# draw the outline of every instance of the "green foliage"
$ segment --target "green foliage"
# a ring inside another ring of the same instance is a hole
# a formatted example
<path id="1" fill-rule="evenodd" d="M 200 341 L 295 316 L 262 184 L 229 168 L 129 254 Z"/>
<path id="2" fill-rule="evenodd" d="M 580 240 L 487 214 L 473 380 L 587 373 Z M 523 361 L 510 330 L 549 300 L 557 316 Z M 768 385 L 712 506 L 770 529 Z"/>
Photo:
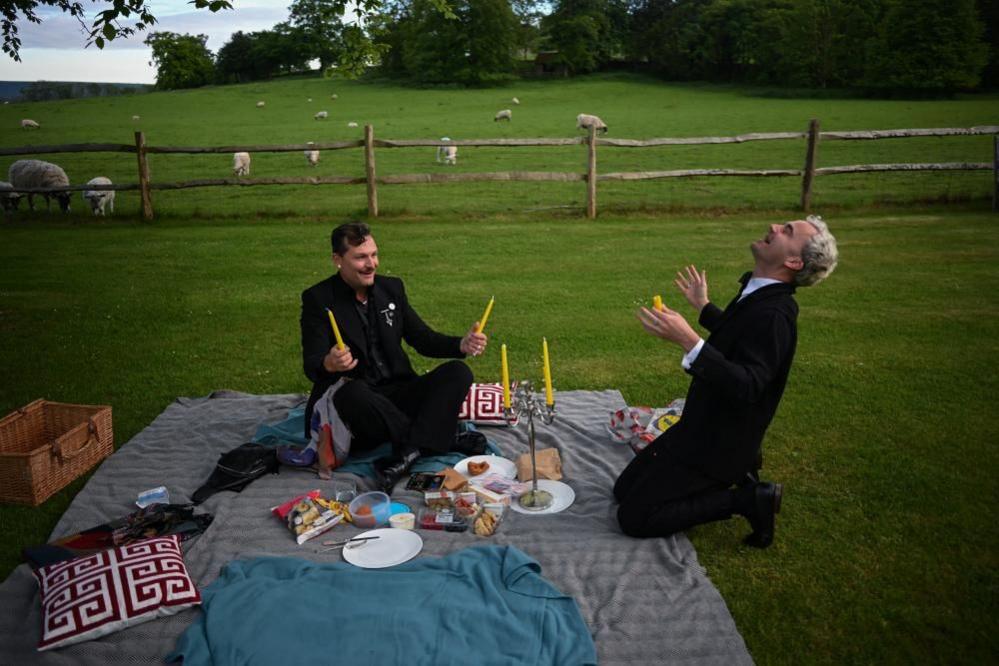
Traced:
<path id="1" fill-rule="evenodd" d="M 606 64 L 621 51 L 627 28 L 628 19 L 627 6 L 620 0 L 559 0 L 553 12 L 542 20 L 545 47 L 558 51 L 557 61 L 566 66 L 571 73 L 584 73 L 591 72 Z"/>
<path id="2" fill-rule="evenodd" d="M 216 61 L 216 77 L 218 81 L 227 83 L 253 81 L 271 78 L 277 75 L 303 71 L 308 69 L 309 56 L 299 36 L 299 31 L 284 22 L 275 26 L 272 30 L 249 33 L 238 32 L 233 34 L 228 42 L 220 48 Z"/>
<path id="3" fill-rule="evenodd" d="M 156 88 L 163 90 L 169 90 L 200 87 L 212 82 L 215 76 L 214 61 L 211 53 L 206 46 L 208 35 L 181 35 L 169 32 L 154 32 L 148 35 L 144 43 L 151 47 L 153 62 L 157 68 L 157 77 Z"/>

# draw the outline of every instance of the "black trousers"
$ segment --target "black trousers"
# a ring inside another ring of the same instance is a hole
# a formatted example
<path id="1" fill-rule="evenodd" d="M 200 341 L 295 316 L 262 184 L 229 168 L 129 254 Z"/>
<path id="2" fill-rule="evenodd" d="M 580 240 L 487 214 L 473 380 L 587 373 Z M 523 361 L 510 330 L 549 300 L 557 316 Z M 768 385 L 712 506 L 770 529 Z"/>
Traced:
<path id="1" fill-rule="evenodd" d="M 681 463 L 670 456 L 663 442 L 656 440 L 637 455 L 622 472 L 615 483 L 613 493 L 619 504 L 618 513 L 619 526 L 626 535 L 637 537 L 664 537 L 697 525 L 729 518 L 741 509 L 741 495 L 727 484 L 710 478 L 700 472 Z"/>
<path id="2" fill-rule="evenodd" d="M 387 441 L 392 442 L 394 453 L 400 453 L 418 449 L 435 452 L 447 452 L 454 446 L 459 409 L 473 381 L 472 372 L 464 362 L 452 359 L 423 375 L 410 380 L 373 386 L 363 379 L 351 380 L 337 391 L 333 399 L 334 406 L 353 434 L 352 450 L 361 451 L 369 450 Z"/>

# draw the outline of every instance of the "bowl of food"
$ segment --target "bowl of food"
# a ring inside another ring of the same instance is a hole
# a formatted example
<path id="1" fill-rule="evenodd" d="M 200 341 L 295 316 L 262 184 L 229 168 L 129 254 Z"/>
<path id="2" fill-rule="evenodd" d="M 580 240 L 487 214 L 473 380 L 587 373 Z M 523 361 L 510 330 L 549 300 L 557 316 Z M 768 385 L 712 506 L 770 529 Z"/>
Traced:
<path id="1" fill-rule="evenodd" d="M 349 504 L 349 510 L 355 526 L 366 529 L 384 525 L 389 519 L 391 512 L 391 504 L 389 496 L 385 492 L 373 491 L 360 494 Z"/>

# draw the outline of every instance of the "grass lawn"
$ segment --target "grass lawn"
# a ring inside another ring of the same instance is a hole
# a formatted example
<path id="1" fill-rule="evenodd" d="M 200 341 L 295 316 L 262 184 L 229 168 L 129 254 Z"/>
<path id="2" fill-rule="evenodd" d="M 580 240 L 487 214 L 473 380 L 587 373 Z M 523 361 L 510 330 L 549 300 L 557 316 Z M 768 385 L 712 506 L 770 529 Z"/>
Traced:
<path id="1" fill-rule="evenodd" d="M 762 553 L 739 545 L 748 528 L 741 519 L 697 528 L 689 534 L 758 663 L 991 663 L 999 648 L 994 622 L 999 565 L 996 523 L 990 513 L 999 492 L 996 480 L 999 421 L 990 405 L 998 387 L 999 228 L 995 214 L 952 207 L 947 209 L 857 211 L 827 216 L 840 241 L 842 265 L 828 283 L 798 292 L 801 308 L 799 350 L 784 401 L 767 438 L 765 476 L 785 483 L 786 493 L 775 545 Z M 172 218 L 151 226 L 118 220 L 80 224 L 76 219 L 10 220 L 0 226 L 0 413 L 37 398 L 113 405 L 117 444 L 123 444 L 178 396 L 200 396 L 220 387 L 260 393 L 304 392 L 298 337 L 299 292 L 328 273 L 328 234 L 335 218 L 315 215 L 184 221 Z M 489 295 L 496 295 L 489 352 L 470 362 L 479 380 L 498 380 L 500 341 L 509 345 L 513 375 L 539 377 L 539 337 L 549 337 L 557 389 L 620 389 L 629 403 L 661 405 L 683 394 L 688 383 L 675 350 L 644 334 L 632 312 L 658 291 L 679 306 L 669 282 L 676 268 L 691 262 L 707 268 L 714 299 L 727 302 L 739 274 L 750 265 L 749 245 L 770 221 L 794 215 L 783 211 L 736 216 L 607 215 L 595 222 L 553 215 L 470 217 L 453 213 L 420 220 L 401 214 L 374 223 L 385 273 L 405 275 L 412 303 L 439 330 L 460 331 L 479 315 Z M 0 506 L 0 576 L 18 564 L 20 547 L 45 540 L 82 479 L 37 509 Z"/>

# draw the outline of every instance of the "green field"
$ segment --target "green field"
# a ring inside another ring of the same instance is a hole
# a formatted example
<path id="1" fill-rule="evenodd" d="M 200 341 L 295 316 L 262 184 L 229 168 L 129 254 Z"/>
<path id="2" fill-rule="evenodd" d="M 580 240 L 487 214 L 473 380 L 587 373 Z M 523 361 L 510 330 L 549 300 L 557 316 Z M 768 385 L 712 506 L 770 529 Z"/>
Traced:
<path id="1" fill-rule="evenodd" d="M 999 652 L 995 624 L 999 531 L 988 512 L 999 497 L 999 420 L 992 406 L 999 360 L 999 217 L 989 211 L 990 173 L 934 175 L 820 181 L 815 203 L 840 240 L 842 264 L 827 284 L 800 291 L 799 349 L 784 401 L 767 438 L 765 476 L 786 484 L 775 546 L 763 552 L 743 548 L 744 520 L 699 527 L 688 534 L 759 664 L 991 663 Z M 21 214 L 0 224 L 0 413 L 37 398 L 113 405 L 117 444 L 123 444 L 178 396 L 201 396 L 221 387 L 257 393 L 305 392 L 298 337 L 299 292 L 329 272 L 328 235 L 333 224 L 364 207 L 363 188 L 227 188 L 157 195 L 158 223 L 137 223 L 135 195 L 122 194 L 115 220 Z M 725 302 L 751 260 L 747 247 L 769 222 L 794 216 L 796 180 L 704 179 L 665 184 L 608 185 L 600 201 L 609 203 L 595 222 L 579 218 L 584 186 L 524 188 L 525 183 L 382 188 L 383 220 L 374 221 L 384 272 L 405 276 L 413 304 L 434 327 L 457 332 L 478 316 L 489 294 L 498 298 L 490 323 L 494 346 L 471 366 L 480 380 L 498 379 L 498 341 L 515 350 L 532 350 L 543 332 L 551 342 L 556 389 L 620 389 L 630 404 L 661 405 L 684 393 L 688 381 L 675 350 L 644 334 L 632 313 L 656 291 L 688 313 L 669 285 L 675 269 L 692 261 L 707 269 L 713 297 Z M 4 131 L 3 144 L 129 140 L 134 112 L 154 145 L 222 145 L 350 138 L 347 119 L 387 126 L 381 137 L 571 136 L 577 111 L 599 112 L 619 138 L 796 130 L 817 115 L 827 129 L 999 125 L 994 97 L 932 102 L 770 100 L 719 87 L 662 85 L 645 79 L 596 77 L 486 91 L 430 91 L 305 80 L 126 98 L 0 107 L 0 126 L 13 127 L 25 115 L 43 123 L 40 132 Z M 826 164 L 893 161 L 988 160 L 989 139 L 841 143 L 821 150 Z M 17 565 L 21 546 L 45 540 L 82 479 L 38 508 L 0 507 L 0 576 Z M 581 149 L 559 161 L 544 151 L 459 151 L 459 171 L 582 169 Z M 102 173 L 121 183 L 133 180 L 134 155 L 54 156 L 77 182 Z M 227 175 L 228 157 L 153 157 L 154 178 L 168 180 Z M 784 154 L 772 143 L 718 148 L 716 166 L 736 166 L 748 149 L 760 151 L 757 166 L 800 166 L 800 145 Z M 427 148 L 378 152 L 381 173 L 440 170 Z M 310 173 L 301 154 L 255 157 L 253 176 Z M 319 171 L 361 175 L 360 153 L 324 154 Z M 664 149 L 650 169 L 700 163 L 695 155 Z M 496 126 L 491 115 L 515 94 L 522 99 L 511 126 Z M 523 353 L 514 351 L 513 374 L 539 373 Z M 311 120 L 318 107 L 332 111 L 326 125 Z M 950 198 L 961 202 L 944 206 L 924 201 Z M 534 100 L 546 110 L 530 121 Z"/>

